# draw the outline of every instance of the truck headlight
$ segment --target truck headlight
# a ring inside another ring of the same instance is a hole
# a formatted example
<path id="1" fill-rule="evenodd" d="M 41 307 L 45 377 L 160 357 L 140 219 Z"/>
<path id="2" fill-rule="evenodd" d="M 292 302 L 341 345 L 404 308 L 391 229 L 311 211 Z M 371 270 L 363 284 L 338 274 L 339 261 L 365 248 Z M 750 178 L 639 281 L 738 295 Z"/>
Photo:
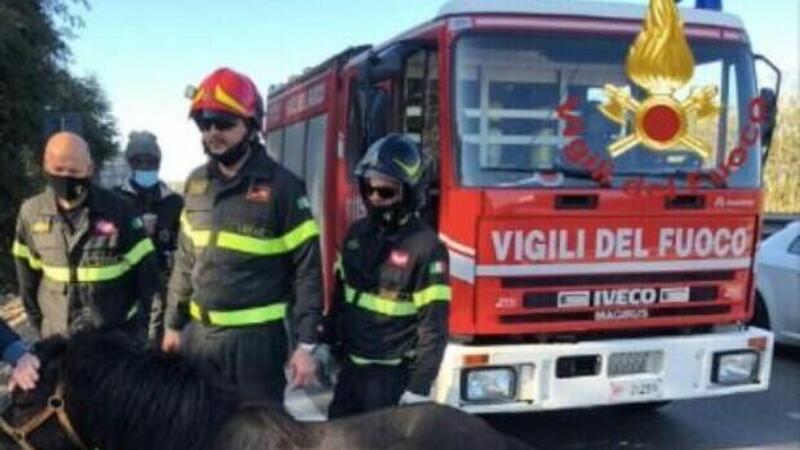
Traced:
<path id="1" fill-rule="evenodd" d="M 510 367 L 487 367 L 485 368 L 474 368 L 465 370 L 462 374 L 462 399 L 466 401 L 475 402 L 502 402 L 514 400 L 516 393 L 517 378 L 516 371 Z"/>
<path id="2" fill-rule="evenodd" d="M 734 385 L 756 383 L 759 366 L 759 356 L 757 352 L 750 350 L 743 350 L 741 351 L 732 351 L 715 353 L 713 358 L 712 377 L 712 382 L 723 385 Z"/>

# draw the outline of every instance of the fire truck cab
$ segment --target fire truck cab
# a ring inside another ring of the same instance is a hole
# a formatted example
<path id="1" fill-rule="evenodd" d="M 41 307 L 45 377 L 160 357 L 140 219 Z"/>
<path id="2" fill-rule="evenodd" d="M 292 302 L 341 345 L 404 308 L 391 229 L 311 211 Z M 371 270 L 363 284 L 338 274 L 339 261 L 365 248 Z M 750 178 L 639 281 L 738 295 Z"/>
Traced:
<path id="1" fill-rule="evenodd" d="M 351 48 L 269 91 L 266 129 L 269 154 L 305 180 L 312 208 L 321 226 L 326 293 L 332 293 L 334 260 L 348 225 L 365 214 L 352 171 L 368 145 L 389 132 L 402 132 L 420 144 L 428 164 L 427 201 L 421 215 L 435 227 L 450 253 L 451 304 L 450 341 L 434 390 L 437 401 L 478 413 L 518 412 L 632 403 L 648 403 L 767 390 L 771 367 L 773 334 L 745 325 L 753 313 L 753 260 L 760 230 L 762 199 L 762 165 L 771 134 L 777 89 L 757 90 L 753 53 L 740 19 L 715 9 L 675 8 L 673 0 L 654 0 L 647 5 L 551 0 L 457 0 L 446 3 L 435 18 L 381 45 Z M 671 34 L 667 42 L 685 40 L 689 47 L 655 45 L 640 36 L 659 27 Z M 650 57 L 647 63 L 630 62 L 633 47 Z M 671 83 L 669 93 L 652 87 Z"/>

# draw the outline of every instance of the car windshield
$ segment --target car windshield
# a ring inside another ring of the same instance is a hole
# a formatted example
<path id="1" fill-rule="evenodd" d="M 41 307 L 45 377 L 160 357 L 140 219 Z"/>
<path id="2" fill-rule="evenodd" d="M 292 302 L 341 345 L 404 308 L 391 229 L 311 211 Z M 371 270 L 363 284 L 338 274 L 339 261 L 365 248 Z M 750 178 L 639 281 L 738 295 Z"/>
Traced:
<path id="1" fill-rule="evenodd" d="M 645 105 L 649 93 L 627 78 L 625 63 L 632 38 L 549 37 L 520 35 L 508 36 L 473 34 L 460 37 L 455 44 L 455 85 L 454 108 L 460 181 L 467 186 L 553 186 L 558 187 L 597 186 L 590 166 L 565 156 L 565 149 L 576 139 L 582 140 L 593 162 L 604 161 L 611 170 L 610 186 L 619 186 L 632 177 L 655 179 L 674 176 L 678 185 L 685 182 L 689 173 L 707 174 L 727 162 L 749 120 L 749 104 L 756 94 L 752 59 L 747 43 L 709 40 L 690 43 L 696 64 L 692 80 L 673 94 L 680 105 L 709 85 L 720 89 L 713 99 L 721 108 L 706 113 L 703 121 L 687 120 L 687 135 L 691 139 L 666 149 L 656 150 L 641 143 L 629 142 L 622 152 L 611 151 L 615 145 L 636 134 L 636 110 L 624 110 L 616 122 L 601 112 L 600 107 L 610 101 L 605 85 L 614 85 L 622 95 Z M 756 144 L 746 146 L 747 158 L 723 181 L 726 187 L 751 188 L 760 186 L 760 150 Z M 668 123 L 671 118 L 655 111 L 648 121 L 657 124 Z M 571 134 L 564 113 L 566 107 L 577 124 Z M 705 154 L 696 150 L 704 147 Z"/>

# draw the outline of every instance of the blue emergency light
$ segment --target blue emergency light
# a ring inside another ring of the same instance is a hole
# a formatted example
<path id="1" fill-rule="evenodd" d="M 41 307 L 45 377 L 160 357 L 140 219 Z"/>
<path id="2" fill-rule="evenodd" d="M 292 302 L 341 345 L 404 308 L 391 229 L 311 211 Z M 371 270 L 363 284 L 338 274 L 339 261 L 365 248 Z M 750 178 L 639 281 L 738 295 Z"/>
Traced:
<path id="1" fill-rule="evenodd" d="M 722 11 L 722 0 L 696 0 L 696 4 L 695 9 L 705 9 L 718 11 Z"/>

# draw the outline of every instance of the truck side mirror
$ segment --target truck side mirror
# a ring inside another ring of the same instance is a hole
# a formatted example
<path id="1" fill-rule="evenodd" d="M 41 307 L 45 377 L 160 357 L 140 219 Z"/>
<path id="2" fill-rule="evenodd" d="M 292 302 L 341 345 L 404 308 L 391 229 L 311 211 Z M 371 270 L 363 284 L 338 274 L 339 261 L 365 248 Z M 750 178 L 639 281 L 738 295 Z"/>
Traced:
<path id="1" fill-rule="evenodd" d="M 778 100 L 777 95 L 773 89 L 769 88 L 762 88 L 760 91 L 760 96 L 762 103 L 766 108 L 764 121 L 761 128 L 761 143 L 763 150 L 763 162 L 766 162 L 773 137 L 773 135 L 776 125 L 778 108 L 777 101 Z"/>
<path id="2" fill-rule="evenodd" d="M 405 58 L 420 45 L 410 42 L 399 42 L 380 50 L 370 50 L 364 59 L 357 65 L 357 76 L 359 99 L 362 109 L 361 125 L 364 131 L 363 142 L 365 151 L 368 146 L 388 133 L 391 125 L 393 106 L 393 95 L 385 84 L 389 84 L 401 78 L 404 70 Z"/>
<path id="3" fill-rule="evenodd" d="M 390 114 L 392 110 L 392 101 L 391 94 L 384 88 L 380 86 L 376 86 L 372 88 L 367 105 L 366 124 L 366 143 L 367 147 L 388 133 L 389 129 Z"/>
<path id="4" fill-rule="evenodd" d="M 765 120 L 762 125 L 761 144 L 763 149 L 762 160 L 762 164 L 766 163 L 769 153 L 777 118 L 778 98 L 779 98 L 782 79 L 782 74 L 779 68 L 770 60 L 764 56 L 756 54 L 753 58 L 755 63 L 763 63 L 768 69 L 772 71 L 775 77 L 775 81 L 774 88 L 761 88 L 759 96 L 762 103 L 766 108 Z"/>
<path id="5" fill-rule="evenodd" d="M 401 41 L 379 51 L 374 50 L 370 50 L 365 60 L 358 65 L 358 75 L 361 82 L 371 84 L 375 84 L 390 79 L 394 79 L 402 77 L 405 61 L 408 56 L 415 51 L 420 48 L 420 43 Z"/>

